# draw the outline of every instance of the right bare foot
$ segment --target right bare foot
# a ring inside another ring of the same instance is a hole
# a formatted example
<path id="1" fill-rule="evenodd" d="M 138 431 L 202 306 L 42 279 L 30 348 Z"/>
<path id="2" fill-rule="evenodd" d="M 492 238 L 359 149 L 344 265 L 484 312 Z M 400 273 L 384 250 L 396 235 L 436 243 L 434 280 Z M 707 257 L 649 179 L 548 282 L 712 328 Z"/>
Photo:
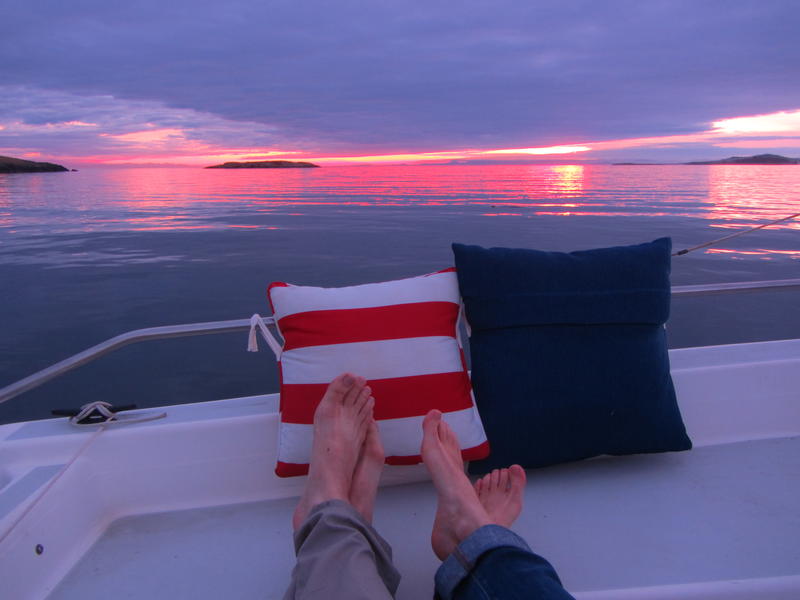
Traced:
<path id="1" fill-rule="evenodd" d="M 526 477 L 525 471 L 518 465 L 513 465 L 508 468 L 494 470 L 477 481 L 474 487 L 481 503 L 493 522 L 504 527 L 510 527 L 519 515 L 522 509 L 523 494 Z"/>
<path id="2" fill-rule="evenodd" d="M 349 501 L 362 515 L 368 523 L 372 523 L 374 507 L 379 481 L 384 465 L 385 456 L 377 424 L 373 418 L 368 425 L 366 436 L 361 448 L 353 477 L 349 495 Z"/>
<path id="3" fill-rule="evenodd" d="M 492 523 L 491 519 L 479 500 L 478 495 L 465 474 L 457 437 L 450 427 L 442 419 L 442 413 L 437 410 L 431 410 L 426 416 L 423 422 L 423 439 L 421 451 L 423 460 L 431 475 L 438 494 L 438 505 L 431 538 L 432 546 L 436 555 L 442 560 L 449 556 L 460 542 L 480 527 Z"/>
<path id="4" fill-rule="evenodd" d="M 292 520 L 294 529 L 298 529 L 312 508 L 322 502 L 334 499 L 348 501 L 349 492 L 359 452 L 365 438 L 369 424 L 372 419 L 374 401 L 364 378 L 346 373 L 335 378 L 328 387 L 315 412 L 313 428 L 312 454 L 306 488 L 298 504 Z"/>

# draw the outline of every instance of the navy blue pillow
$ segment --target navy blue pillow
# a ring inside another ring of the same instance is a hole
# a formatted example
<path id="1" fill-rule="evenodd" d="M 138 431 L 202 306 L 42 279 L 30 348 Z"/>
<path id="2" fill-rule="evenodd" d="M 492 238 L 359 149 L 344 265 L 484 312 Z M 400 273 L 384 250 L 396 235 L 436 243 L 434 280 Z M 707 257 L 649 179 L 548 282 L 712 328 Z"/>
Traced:
<path id="1" fill-rule="evenodd" d="M 617 455 L 685 450 L 692 448 L 676 402 L 670 371 L 664 326 L 669 314 L 671 239 L 663 238 L 650 243 L 566 253 L 453 244 L 459 284 L 471 330 L 472 381 L 477 404 L 492 450 L 487 459 L 470 463 L 470 472 L 478 474 L 519 462 L 523 467 L 539 467 L 606 454 Z"/>

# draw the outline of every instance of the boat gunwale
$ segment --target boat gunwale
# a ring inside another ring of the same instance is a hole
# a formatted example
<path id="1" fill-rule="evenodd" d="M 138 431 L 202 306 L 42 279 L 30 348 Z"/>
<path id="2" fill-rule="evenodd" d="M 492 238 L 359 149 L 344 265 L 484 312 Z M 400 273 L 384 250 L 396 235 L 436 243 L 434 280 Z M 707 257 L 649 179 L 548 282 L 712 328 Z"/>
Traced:
<path id="1" fill-rule="evenodd" d="M 202 335 L 243 332 L 251 329 L 254 318 L 260 318 L 264 326 L 275 326 L 275 320 L 273 316 L 263 317 L 254 314 L 251 319 L 238 319 L 152 327 L 128 331 L 95 345 L 0 389 L 0 404 L 41 385 L 74 369 L 130 344 L 164 339 Z M 753 292 L 764 290 L 777 290 L 800 289 L 800 278 L 793 279 L 673 286 L 670 293 L 675 297 L 683 297 Z"/>

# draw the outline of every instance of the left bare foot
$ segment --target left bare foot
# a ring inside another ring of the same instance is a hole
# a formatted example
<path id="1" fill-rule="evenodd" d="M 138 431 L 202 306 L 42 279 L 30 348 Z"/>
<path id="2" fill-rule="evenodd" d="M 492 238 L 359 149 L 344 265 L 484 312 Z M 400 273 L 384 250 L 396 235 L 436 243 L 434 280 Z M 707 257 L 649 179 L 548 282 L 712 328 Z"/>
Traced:
<path id="1" fill-rule="evenodd" d="M 349 502 L 349 493 L 359 453 L 372 418 L 374 401 L 364 378 L 346 373 L 334 379 L 328 387 L 316 410 L 314 418 L 312 454 L 306 487 L 296 509 L 292 520 L 294 529 L 299 528 L 313 507 L 324 501 L 338 499 Z"/>
<path id="2" fill-rule="evenodd" d="M 377 424 L 374 419 L 368 425 L 367 433 L 355 468 L 349 496 L 350 502 L 361 514 L 368 523 L 372 523 L 375 500 L 381 473 L 383 469 L 385 456 Z"/>

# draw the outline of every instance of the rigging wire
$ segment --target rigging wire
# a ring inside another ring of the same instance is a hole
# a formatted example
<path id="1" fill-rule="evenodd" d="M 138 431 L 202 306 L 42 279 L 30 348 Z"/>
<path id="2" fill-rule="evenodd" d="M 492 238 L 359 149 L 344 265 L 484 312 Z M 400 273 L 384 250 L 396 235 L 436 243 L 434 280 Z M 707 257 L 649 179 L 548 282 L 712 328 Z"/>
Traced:
<path id="1" fill-rule="evenodd" d="M 699 249 L 711 246 L 723 241 L 737 237 L 784 221 L 793 219 L 800 216 L 800 212 L 799 212 L 792 215 L 766 223 L 755 227 L 719 238 L 696 246 L 681 250 L 672 254 L 672 256 L 681 256 L 693 251 Z"/>

